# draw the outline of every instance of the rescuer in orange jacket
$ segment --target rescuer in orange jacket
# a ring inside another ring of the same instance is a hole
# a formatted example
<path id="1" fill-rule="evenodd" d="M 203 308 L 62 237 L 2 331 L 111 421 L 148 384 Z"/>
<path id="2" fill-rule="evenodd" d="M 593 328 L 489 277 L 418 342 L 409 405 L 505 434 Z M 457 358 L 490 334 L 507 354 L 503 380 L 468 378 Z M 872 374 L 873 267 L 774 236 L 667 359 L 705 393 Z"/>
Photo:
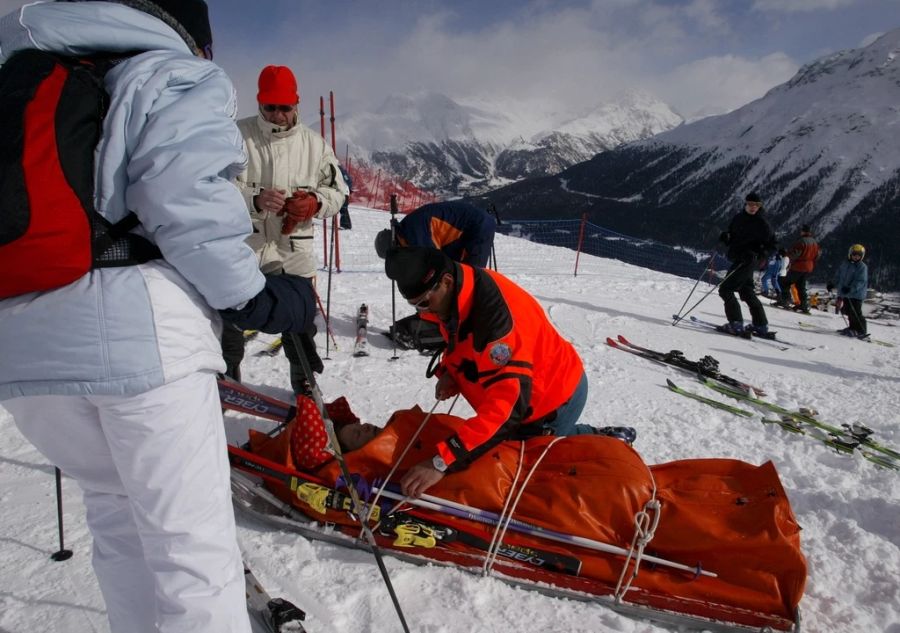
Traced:
<path id="1" fill-rule="evenodd" d="M 474 459 L 502 440 L 543 434 L 566 435 L 599 432 L 593 427 L 576 423 L 586 401 L 587 380 L 581 360 L 573 346 L 557 332 L 534 297 L 499 273 L 454 262 L 435 248 L 407 247 L 391 249 L 387 254 L 385 268 L 387 276 L 396 281 L 400 292 L 425 320 L 437 322 L 447 346 L 435 373 L 439 377 L 434 394 L 441 400 L 462 394 L 476 412 L 456 433 L 436 445 L 434 458 L 418 464 L 405 475 L 401 482 L 405 494 L 417 497 L 449 472 L 463 469 Z"/>

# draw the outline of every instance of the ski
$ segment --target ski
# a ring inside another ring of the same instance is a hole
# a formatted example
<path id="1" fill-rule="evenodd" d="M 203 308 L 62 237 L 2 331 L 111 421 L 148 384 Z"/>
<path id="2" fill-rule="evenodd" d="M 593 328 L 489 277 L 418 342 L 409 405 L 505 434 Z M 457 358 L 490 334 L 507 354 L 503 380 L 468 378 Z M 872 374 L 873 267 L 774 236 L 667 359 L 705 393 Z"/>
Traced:
<path id="1" fill-rule="evenodd" d="M 243 338 L 245 343 L 249 341 L 253 340 L 259 335 L 259 330 L 243 330 Z"/>
<path id="2" fill-rule="evenodd" d="M 668 352 L 662 352 L 636 345 L 623 336 L 618 334 L 616 341 L 608 337 L 606 341 L 609 346 L 664 364 L 680 369 L 694 375 L 701 375 L 715 380 L 744 391 L 752 390 L 759 395 L 765 395 L 764 391 L 760 388 L 723 374 L 719 372 L 719 362 L 711 356 L 707 355 L 696 361 L 688 360 L 680 350 L 672 350 Z"/>
<path id="3" fill-rule="evenodd" d="M 302 623 L 305 618 L 305 613 L 294 604 L 282 598 L 272 598 L 249 568 L 245 561 L 244 570 L 248 611 L 251 617 L 251 624 L 253 633 L 307 633 Z"/>
<path id="4" fill-rule="evenodd" d="M 786 351 L 792 347 L 797 347 L 804 348 L 802 346 L 784 341 L 779 339 L 769 338 L 752 335 L 749 337 L 743 337 L 719 330 L 717 325 L 700 319 L 692 315 L 689 318 L 691 324 L 704 329 L 710 329 L 719 333 L 737 338 L 746 338 L 746 340 L 768 344 L 778 348 L 782 351 Z M 815 348 L 807 348 L 811 350 Z"/>
<path id="5" fill-rule="evenodd" d="M 362 357 L 369 356 L 367 338 L 368 312 L 367 304 L 363 303 L 359 307 L 356 319 L 357 332 L 353 350 L 353 357 Z"/>
<path id="6" fill-rule="evenodd" d="M 767 410 L 788 418 L 796 423 L 809 425 L 825 431 L 836 439 L 844 442 L 848 445 L 854 442 L 867 452 L 879 453 L 892 460 L 900 460 L 900 453 L 896 450 L 871 439 L 873 430 L 863 425 L 849 424 L 838 427 L 821 421 L 810 412 L 806 413 L 791 410 L 716 383 L 712 381 L 703 382 L 711 389 L 735 399 L 745 401 Z"/>
<path id="7" fill-rule="evenodd" d="M 220 400 L 223 408 L 247 414 L 282 423 L 292 420 L 296 414 L 296 407 L 272 397 L 266 396 L 246 387 L 241 383 L 226 377 L 222 377 L 217 381 Z"/>
<path id="8" fill-rule="evenodd" d="M 283 342 L 281 337 L 278 337 L 270 343 L 263 349 L 258 351 L 253 355 L 258 356 L 266 356 L 273 357 L 277 355 L 283 346 Z"/>
<path id="9" fill-rule="evenodd" d="M 667 379 L 668 388 L 672 391 L 679 394 L 706 404 L 715 408 L 729 412 L 744 417 L 753 417 L 753 413 L 727 404 L 713 399 L 711 399 L 681 388 L 676 385 L 671 380 Z"/>
<path id="10" fill-rule="evenodd" d="M 840 335 L 840 331 L 831 330 L 814 324 L 807 323 L 800 321 L 799 326 L 808 330 L 819 333 Z M 857 337 L 857 340 L 873 343 L 888 348 L 893 348 L 896 346 L 889 342 L 872 338 L 869 334 L 861 337 Z"/>

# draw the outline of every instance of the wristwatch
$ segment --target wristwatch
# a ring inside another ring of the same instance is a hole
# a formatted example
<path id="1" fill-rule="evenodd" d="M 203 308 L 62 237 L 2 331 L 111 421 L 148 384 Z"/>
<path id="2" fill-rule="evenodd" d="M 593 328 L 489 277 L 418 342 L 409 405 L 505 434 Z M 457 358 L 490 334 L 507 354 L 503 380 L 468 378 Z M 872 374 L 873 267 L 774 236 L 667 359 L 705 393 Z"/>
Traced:
<path id="1" fill-rule="evenodd" d="M 432 464 L 434 468 L 438 471 L 442 473 L 446 472 L 448 466 L 444 460 L 440 455 L 435 455 L 432 460 Z"/>

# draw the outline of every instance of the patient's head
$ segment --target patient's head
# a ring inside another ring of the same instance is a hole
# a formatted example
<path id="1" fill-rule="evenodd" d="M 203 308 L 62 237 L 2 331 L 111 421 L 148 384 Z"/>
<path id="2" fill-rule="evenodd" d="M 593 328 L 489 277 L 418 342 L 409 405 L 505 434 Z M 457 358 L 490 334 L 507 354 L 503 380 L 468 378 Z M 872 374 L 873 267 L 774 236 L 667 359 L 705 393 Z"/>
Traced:
<path id="1" fill-rule="evenodd" d="M 367 423 L 353 423 L 340 426 L 336 431 L 337 437 L 343 451 L 352 451 L 363 447 L 377 435 L 381 429 L 374 425 Z"/>

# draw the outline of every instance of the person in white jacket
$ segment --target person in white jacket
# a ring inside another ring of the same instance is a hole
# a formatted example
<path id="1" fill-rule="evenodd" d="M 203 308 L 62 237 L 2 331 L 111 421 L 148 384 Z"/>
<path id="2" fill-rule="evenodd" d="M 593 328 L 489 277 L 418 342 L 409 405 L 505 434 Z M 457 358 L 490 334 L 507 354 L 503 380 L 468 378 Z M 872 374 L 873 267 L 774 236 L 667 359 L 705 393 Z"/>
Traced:
<path id="1" fill-rule="evenodd" d="M 95 211 L 114 225 L 133 212 L 140 224 L 132 231 L 158 248 L 161 257 L 142 264 L 94 268 L 66 285 L 0 298 L 0 399 L 25 437 L 82 489 L 87 522 L 93 537 L 93 565 L 107 609 L 111 633 L 249 633 L 244 576 L 231 499 L 225 437 L 215 373 L 225 369 L 219 344 L 220 315 L 245 327 L 273 332 L 306 330 L 314 317 L 314 294 L 308 279 L 289 275 L 265 277 L 245 240 L 252 230 L 243 201 L 232 179 L 244 169 L 245 156 L 235 120 L 235 90 L 223 70 L 210 61 L 212 41 L 206 5 L 202 0 L 119 0 L 111 1 L 31 2 L 0 20 L 0 66 L 42 52 L 64 56 L 101 56 L 115 61 L 102 80 L 110 101 L 97 148 L 92 192 Z M 4 191 L 17 172 L 6 151 L 0 176 Z M 0 271 L 1 275 L 20 275 L 14 264 Z M 25 127 L 11 114 L 2 125 Z"/>
<path id="2" fill-rule="evenodd" d="M 237 177 L 236 182 L 243 195 L 253 226 L 253 233 L 247 242 L 256 253 L 262 272 L 276 274 L 285 273 L 315 279 L 314 220 L 336 216 L 349 194 L 334 153 L 323 137 L 299 122 L 300 94 L 295 76 L 289 67 L 272 65 L 264 67 L 258 78 L 258 115 L 238 121 L 248 157 L 247 168 Z M 298 354 L 305 353 L 314 371 L 321 372 L 323 366 L 313 342 L 313 329 L 297 337 L 303 349 L 296 349 L 293 337 L 283 336 L 284 349 L 290 363 L 291 384 L 296 395 L 307 391 Z M 240 381 L 240 366 L 244 353 L 243 334 L 234 328 L 225 328 L 222 343 L 228 375 Z"/>

